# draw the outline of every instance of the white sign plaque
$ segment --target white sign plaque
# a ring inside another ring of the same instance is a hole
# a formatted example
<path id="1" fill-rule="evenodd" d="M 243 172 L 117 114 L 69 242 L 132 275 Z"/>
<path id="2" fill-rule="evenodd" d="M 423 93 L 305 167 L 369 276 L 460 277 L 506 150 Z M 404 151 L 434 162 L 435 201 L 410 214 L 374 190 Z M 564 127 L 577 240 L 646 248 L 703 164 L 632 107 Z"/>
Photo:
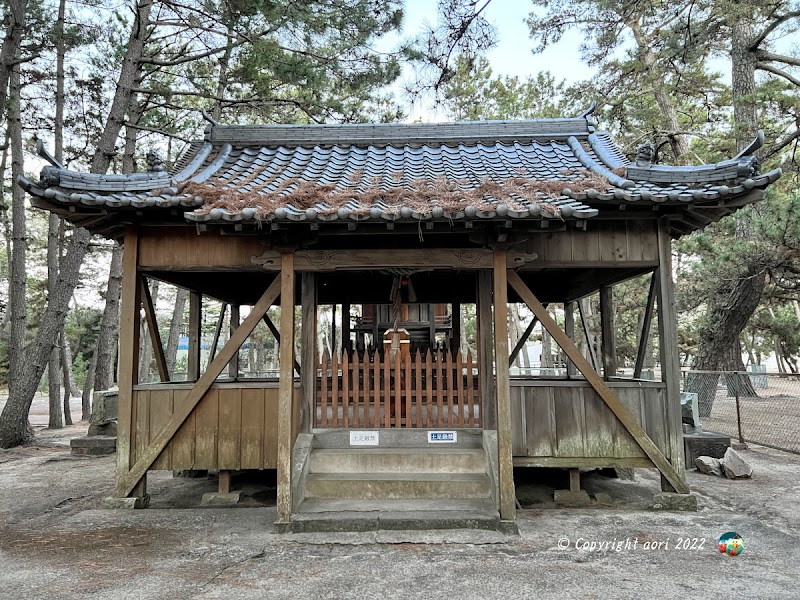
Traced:
<path id="1" fill-rule="evenodd" d="M 379 446 L 379 431 L 362 431 L 358 430 L 356 431 L 350 431 L 350 446 Z"/>
<path id="2" fill-rule="evenodd" d="M 427 431 L 428 443 L 457 443 L 457 431 Z"/>

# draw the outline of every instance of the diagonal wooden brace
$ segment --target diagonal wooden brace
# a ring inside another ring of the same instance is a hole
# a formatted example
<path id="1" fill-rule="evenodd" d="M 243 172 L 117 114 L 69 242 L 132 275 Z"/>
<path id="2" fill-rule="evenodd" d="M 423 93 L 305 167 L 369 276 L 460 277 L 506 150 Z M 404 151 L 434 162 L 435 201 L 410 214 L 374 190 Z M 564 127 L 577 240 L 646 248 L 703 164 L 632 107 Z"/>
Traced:
<path id="1" fill-rule="evenodd" d="M 114 494 L 118 497 L 128 496 L 197 405 L 234 355 L 254 329 L 263 316 L 280 294 L 280 277 L 276 277 L 253 308 L 248 316 L 236 330 L 186 396 L 175 408 L 174 412 L 162 431 L 153 439 L 133 466 L 129 472 L 119 474 Z"/>
<path id="2" fill-rule="evenodd" d="M 620 401 L 583 356 L 577 347 L 560 328 L 517 273 L 509 269 L 507 273 L 508 282 L 568 356 L 589 383 L 632 436 L 649 458 L 674 488 L 677 493 L 689 494 L 689 488 L 664 455 L 633 416 Z"/>

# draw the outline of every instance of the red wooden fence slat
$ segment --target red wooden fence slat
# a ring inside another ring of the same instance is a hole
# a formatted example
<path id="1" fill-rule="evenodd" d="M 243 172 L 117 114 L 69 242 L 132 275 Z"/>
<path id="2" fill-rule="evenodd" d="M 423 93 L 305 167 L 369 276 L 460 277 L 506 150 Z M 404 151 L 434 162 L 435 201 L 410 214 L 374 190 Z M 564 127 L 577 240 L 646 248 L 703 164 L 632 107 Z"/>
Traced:
<path id="1" fill-rule="evenodd" d="M 339 363 L 338 350 L 335 350 L 332 355 L 331 360 L 331 394 L 332 398 L 331 402 L 332 408 L 332 427 L 339 427 L 339 412 L 338 408 L 339 404 L 339 386 L 338 367 Z"/>
<path id="2" fill-rule="evenodd" d="M 457 422 L 459 427 L 464 427 L 464 419 L 465 397 L 464 384 L 463 361 L 461 350 L 459 348 L 456 358 L 456 371 L 457 383 L 456 387 L 457 391 L 457 398 L 455 404 L 457 411 Z"/>
<path id="3" fill-rule="evenodd" d="M 422 412 L 424 405 L 424 401 L 422 393 L 423 387 L 422 372 L 421 353 L 418 348 L 415 354 L 415 374 L 414 378 L 415 382 L 415 393 L 416 415 L 416 424 L 417 428 L 422 428 Z"/>
<path id="4" fill-rule="evenodd" d="M 468 423 L 470 427 L 475 427 L 475 407 L 473 369 L 472 356 L 471 351 L 468 351 L 467 356 L 466 369 L 467 367 L 467 386 L 469 419 Z"/>
<path id="5" fill-rule="evenodd" d="M 360 358 L 358 352 L 354 350 L 353 354 L 353 358 L 351 367 L 352 375 L 353 405 L 353 427 L 360 427 L 360 386 L 359 384 L 360 366 L 359 362 Z"/>
<path id="6" fill-rule="evenodd" d="M 321 373 L 321 418 L 320 425 L 324 428 L 328 426 L 328 361 L 327 352 L 323 352 L 322 356 Z"/>
<path id="7" fill-rule="evenodd" d="M 350 420 L 349 413 L 351 400 L 350 397 L 350 381 L 349 358 L 347 349 L 342 349 L 342 396 L 343 418 L 343 426 L 347 429 L 350 425 Z"/>

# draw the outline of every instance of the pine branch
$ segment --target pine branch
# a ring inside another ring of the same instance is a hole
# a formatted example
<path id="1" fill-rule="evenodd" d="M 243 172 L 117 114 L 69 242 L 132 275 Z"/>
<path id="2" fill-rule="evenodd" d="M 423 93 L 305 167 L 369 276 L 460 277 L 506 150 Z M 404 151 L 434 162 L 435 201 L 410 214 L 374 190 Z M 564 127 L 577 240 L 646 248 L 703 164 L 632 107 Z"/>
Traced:
<path id="1" fill-rule="evenodd" d="M 780 62 L 789 65 L 796 66 L 800 66 L 800 58 L 779 54 L 764 50 L 759 49 L 755 51 L 756 57 L 760 61 L 767 61 Z"/>
<path id="2" fill-rule="evenodd" d="M 755 39 L 748 48 L 751 51 L 758 51 L 760 45 L 766 38 L 770 34 L 778 27 L 787 21 L 795 18 L 800 17 L 800 10 L 790 12 L 778 17 L 767 26 Z"/>
<path id="3" fill-rule="evenodd" d="M 759 62 L 756 64 L 756 68 L 760 70 L 772 73 L 785 79 L 790 82 L 796 86 L 800 87 L 800 79 L 785 71 L 771 65 L 767 63 Z"/>

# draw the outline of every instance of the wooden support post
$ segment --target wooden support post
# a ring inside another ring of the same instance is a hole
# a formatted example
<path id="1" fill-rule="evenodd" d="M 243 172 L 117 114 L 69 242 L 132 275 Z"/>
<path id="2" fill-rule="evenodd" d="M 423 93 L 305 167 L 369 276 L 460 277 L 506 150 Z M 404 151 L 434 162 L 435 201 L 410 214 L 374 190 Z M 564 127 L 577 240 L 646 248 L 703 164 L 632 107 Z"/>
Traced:
<path id="1" fill-rule="evenodd" d="M 530 324 L 526 328 L 510 354 L 509 359 L 509 366 L 512 366 L 518 355 L 525 345 L 533 330 L 538 322 L 538 318 L 534 316 Z"/>
<path id="2" fill-rule="evenodd" d="M 332 304 L 331 323 L 331 349 L 333 353 L 336 353 L 338 348 L 337 345 L 336 320 L 337 307 L 336 303 Z"/>
<path id="3" fill-rule="evenodd" d="M 211 362 L 216 354 L 221 334 L 227 307 L 228 306 L 225 302 L 221 306 L 220 312 L 215 329 L 214 335 L 211 346 L 210 350 L 209 359 L 209 363 Z"/>
<path id="4" fill-rule="evenodd" d="M 202 331 L 201 327 L 202 319 L 202 295 L 198 292 L 194 291 L 190 291 L 189 320 L 189 326 L 188 330 L 189 336 L 188 345 L 187 368 L 187 379 L 190 381 L 197 381 L 200 376 L 200 361 L 201 339 Z"/>
<path id="5" fill-rule="evenodd" d="M 435 326 L 436 328 L 435 319 L 435 304 L 429 304 L 428 306 L 429 314 L 431 317 L 429 324 L 429 333 L 430 345 L 432 348 L 435 347 L 436 335 Z"/>
<path id="6" fill-rule="evenodd" d="M 679 476 L 678 484 L 662 477 L 662 490 L 689 493 L 685 481 L 685 472 L 682 419 L 680 401 L 680 375 L 673 281 L 670 228 L 668 219 L 663 218 L 659 221 L 658 242 L 659 266 L 657 271 L 658 283 L 658 321 L 660 356 L 661 360 L 662 380 L 666 385 L 666 414 L 669 445 L 669 456 L 672 466 Z"/>
<path id="7" fill-rule="evenodd" d="M 270 318 L 268 314 L 265 314 L 263 318 L 264 322 L 275 338 L 279 348 L 280 348 L 281 340 L 280 332 L 274 323 Z M 302 372 L 301 365 L 295 357 L 294 362 L 294 369 L 298 376 L 300 376 Z"/>
<path id="8" fill-rule="evenodd" d="M 294 379 L 293 375 L 294 361 L 294 338 L 294 300 L 295 282 L 294 259 L 293 253 L 281 254 L 281 304 L 280 329 L 282 336 L 287 342 L 280 345 L 280 371 L 278 401 L 278 437 L 277 460 L 278 485 L 277 496 L 277 522 L 288 523 L 291 515 L 292 500 L 291 491 L 291 457 L 293 442 L 293 399 Z"/>
<path id="9" fill-rule="evenodd" d="M 584 299 L 580 299 L 577 304 L 584 334 L 586 341 L 591 362 L 593 369 L 597 372 L 599 372 L 599 366 L 596 354 L 594 339 L 589 328 L 586 314 L 588 311 L 584 310 Z"/>
<path id="10" fill-rule="evenodd" d="M 601 335 L 602 360 L 605 380 L 609 380 L 616 375 L 617 368 L 616 351 L 616 341 L 614 323 L 613 290 L 611 286 L 601 286 L 600 292 Z"/>
<path id="11" fill-rule="evenodd" d="M 453 303 L 452 306 L 451 326 L 452 324 L 451 335 L 451 347 L 453 347 L 456 353 L 460 348 L 461 336 L 461 303 Z M 435 311 L 431 318 L 435 319 Z M 466 354 L 466 349 L 463 349 L 464 354 Z"/>
<path id="12" fill-rule="evenodd" d="M 569 488 L 571 492 L 576 492 L 580 491 L 580 472 L 578 468 L 569 468 Z"/>
<path id="13" fill-rule="evenodd" d="M 491 430 L 497 428 L 495 397 L 493 332 L 492 321 L 492 270 L 479 270 L 477 281 L 477 340 L 479 385 L 481 402 L 481 417 L 483 428 Z"/>
<path id="14" fill-rule="evenodd" d="M 575 331 L 574 312 L 575 302 L 565 302 L 564 306 L 565 316 L 565 332 L 570 339 L 574 342 L 575 340 Z M 568 380 L 576 377 L 577 371 L 574 363 L 568 358 L 566 358 L 566 367 Z"/>
<path id="15" fill-rule="evenodd" d="M 373 322 L 372 325 L 372 338 L 373 336 L 372 344 L 376 351 L 382 349 L 382 340 L 380 339 L 379 328 L 379 316 L 378 305 L 373 304 L 372 307 Z"/>
<path id="16" fill-rule="evenodd" d="M 138 262 L 138 234 L 135 226 L 127 226 L 125 234 L 122 273 L 119 367 L 118 426 L 117 453 L 117 479 L 118 483 L 128 472 L 135 459 L 131 452 L 131 442 L 135 425 L 133 417 L 133 387 L 138 381 L 139 364 L 141 287 L 138 280 L 137 266 Z M 139 484 L 140 477 L 131 485 L 132 489 Z M 123 497 L 128 495 L 128 490 L 123 494 L 115 494 Z"/>
<path id="17" fill-rule="evenodd" d="M 280 287 L 280 278 L 276 278 L 263 294 L 248 316 L 210 364 L 185 397 L 181 401 L 176 400 L 173 413 L 156 436 L 150 439 L 149 445 L 143 450 L 130 471 L 119 472 L 115 495 L 121 497 L 129 495 L 187 418 L 203 398 L 211 386 L 253 330 L 263 315 L 279 295 Z"/>
<path id="18" fill-rule="evenodd" d="M 575 345 L 559 327 L 521 278 L 512 269 L 507 274 L 509 284 L 540 320 L 557 344 L 562 348 L 569 358 L 575 362 L 576 366 L 606 405 L 611 410 L 652 462 L 679 493 L 688 493 L 688 488 L 681 473 L 680 477 L 669 461 L 647 434 L 638 421 L 620 401 L 583 356 Z"/>
<path id="19" fill-rule="evenodd" d="M 231 470 L 220 470 L 218 476 L 218 490 L 219 494 L 229 494 L 231 487 Z"/>
<path id="20" fill-rule="evenodd" d="M 229 328 L 231 338 L 240 325 L 240 306 L 233 303 L 230 307 L 230 326 Z M 232 357 L 228 366 L 228 374 L 231 379 L 237 380 L 239 375 L 239 352 L 237 350 Z"/>
<path id="21" fill-rule="evenodd" d="M 170 381 L 170 376 L 168 370 L 160 332 L 158 327 L 155 309 L 149 287 L 146 279 L 143 275 L 141 278 L 141 294 L 144 311 L 150 339 L 153 347 L 156 364 L 161 383 Z"/>
<path id="22" fill-rule="evenodd" d="M 654 310 L 655 298 L 658 291 L 658 280 L 657 273 L 653 272 L 651 279 L 640 333 L 636 359 L 633 376 L 640 379 L 646 357 L 646 353 L 650 337 L 652 318 Z"/>
<path id="23" fill-rule="evenodd" d="M 302 309 L 301 326 L 301 363 L 303 398 L 303 404 L 301 408 L 299 432 L 309 433 L 314 425 L 314 417 L 317 376 L 317 304 L 316 273 L 303 272 L 301 276 L 301 305 Z"/>
<path id="24" fill-rule="evenodd" d="M 499 483 L 500 490 L 499 509 L 501 520 L 515 520 L 516 500 L 513 476 L 512 429 L 510 390 L 510 371 L 508 359 L 509 355 L 508 326 L 507 308 L 508 304 L 507 273 L 507 259 L 505 249 L 494 249 L 494 331 L 495 335 L 497 424 Z"/>
<path id="25" fill-rule="evenodd" d="M 351 305 L 348 303 L 342 303 L 342 346 L 345 351 L 349 351 L 351 347 L 350 341 L 351 331 Z"/>

